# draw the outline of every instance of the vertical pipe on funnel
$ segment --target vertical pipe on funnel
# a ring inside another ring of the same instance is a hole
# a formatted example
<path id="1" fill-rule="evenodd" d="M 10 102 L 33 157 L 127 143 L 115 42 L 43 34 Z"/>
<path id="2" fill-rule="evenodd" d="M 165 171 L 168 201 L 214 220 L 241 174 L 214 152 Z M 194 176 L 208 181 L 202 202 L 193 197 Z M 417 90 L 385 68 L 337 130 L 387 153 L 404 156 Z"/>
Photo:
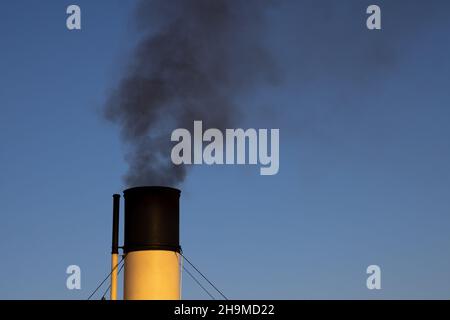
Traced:
<path id="1" fill-rule="evenodd" d="M 113 194 L 113 218 L 112 243 L 111 266 L 111 281 L 110 300 L 117 300 L 117 289 L 118 267 L 118 261 L 119 239 L 119 223 L 120 201 L 120 194 Z"/>

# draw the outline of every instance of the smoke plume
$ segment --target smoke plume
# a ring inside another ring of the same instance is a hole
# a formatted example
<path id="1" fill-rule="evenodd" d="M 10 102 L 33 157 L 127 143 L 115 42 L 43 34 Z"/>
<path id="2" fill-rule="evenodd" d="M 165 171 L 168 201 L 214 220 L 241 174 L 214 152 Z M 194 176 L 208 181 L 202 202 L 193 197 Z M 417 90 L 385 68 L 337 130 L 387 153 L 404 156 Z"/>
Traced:
<path id="1" fill-rule="evenodd" d="M 189 0 L 148 0 L 139 2 L 135 18 L 139 41 L 131 57 L 126 70 L 108 98 L 105 108 L 105 117 L 120 126 L 122 138 L 128 149 L 126 159 L 129 165 L 128 171 L 124 178 L 127 186 L 144 185 L 164 185 L 175 186 L 181 183 L 186 175 L 186 167 L 173 165 L 170 158 L 170 152 L 173 145 L 170 140 L 170 133 L 177 128 L 191 129 L 194 120 L 202 120 L 206 127 L 226 128 L 236 115 L 235 98 L 258 84 L 273 81 L 276 77 L 276 71 L 271 56 L 264 47 L 265 25 L 265 12 L 271 1 L 259 0 Z"/>

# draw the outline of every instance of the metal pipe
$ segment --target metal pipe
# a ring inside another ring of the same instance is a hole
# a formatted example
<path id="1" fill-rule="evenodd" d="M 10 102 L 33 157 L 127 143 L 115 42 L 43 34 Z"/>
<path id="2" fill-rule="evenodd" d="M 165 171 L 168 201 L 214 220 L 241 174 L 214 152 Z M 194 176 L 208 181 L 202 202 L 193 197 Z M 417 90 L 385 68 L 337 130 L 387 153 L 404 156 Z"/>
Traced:
<path id="1" fill-rule="evenodd" d="M 113 219 L 112 238 L 112 242 L 111 265 L 111 279 L 110 300 L 117 300 L 117 287 L 118 271 L 119 235 L 119 226 L 120 204 L 120 194 L 113 194 Z"/>

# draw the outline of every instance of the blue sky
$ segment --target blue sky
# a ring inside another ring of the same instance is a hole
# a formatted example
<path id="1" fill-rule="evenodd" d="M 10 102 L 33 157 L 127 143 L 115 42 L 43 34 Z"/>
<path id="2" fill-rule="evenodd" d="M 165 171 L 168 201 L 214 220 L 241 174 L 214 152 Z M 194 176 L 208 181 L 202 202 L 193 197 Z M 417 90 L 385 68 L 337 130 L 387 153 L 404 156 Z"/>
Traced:
<path id="1" fill-rule="evenodd" d="M 184 251 L 230 298 L 281 299 L 338 298 L 450 298 L 450 169 L 449 127 L 450 21 L 445 15 L 449 5 L 443 1 L 376 1 L 382 7 L 383 31 L 368 31 L 365 27 L 367 1 L 346 1 L 341 6 L 332 1 L 285 1 L 270 11 L 267 44 L 278 63 L 284 79 L 275 87 L 261 87 L 236 98 L 241 111 L 238 127 L 280 128 L 280 172 L 273 177 L 259 176 L 259 168 L 250 166 L 193 167 L 181 189 L 181 238 Z M 118 128 L 102 118 L 102 107 L 110 89 L 115 83 L 136 41 L 132 25 L 134 1 L 75 1 L 82 9 L 82 31 L 69 32 L 65 26 L 65 8 L 73 2 L 51 0 L 42 2 L 20 0 L 2 4 L 0 23 L 0 168 L 1 234 L 0 299 L 85 299 L 108 272 L 111 234 L 111 195 L 124 189 L 122 178 L 127 168 Z M 82 291 L 70 291 L 65 288 L 66 266 L 78 264 L 82 271 Z M 366 267 L 372 264 L 380 265 L 382 272 L 382 290 L 369 291 L 366 287 Z M 199 299 L 208 297 L 185 275 L 183 289 L 185 298 Z"/>

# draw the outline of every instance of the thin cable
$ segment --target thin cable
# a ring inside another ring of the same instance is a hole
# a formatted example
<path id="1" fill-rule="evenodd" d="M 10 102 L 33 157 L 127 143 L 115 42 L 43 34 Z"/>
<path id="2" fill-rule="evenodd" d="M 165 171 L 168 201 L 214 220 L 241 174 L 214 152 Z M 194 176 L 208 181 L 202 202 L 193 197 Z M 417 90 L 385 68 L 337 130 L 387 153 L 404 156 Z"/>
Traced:
<path id="1" fill-rule="evenodd" d="M 117 264 L 116 265 L 111 271 L 108 275 L 99 285 L 88 298 L 87 300 L 90 300 L 91 298 L 101 287 L 108 279 L 115 270 L 124 260 L 124 258 L 122 258 L 122 260 Z"/>
<path id="2" fill-rule="evenodd" d="M 195 275 L 192 275 L 183 265 L 183 269 L 199 286 L 214 300 L 216 300 L 214 296 L 193 276 Z"/>
<path id="3" fill-rule="evenodd" d="M 96 293 L 107 280 L 115 270 L 124 260 L 124 258 L 122 258 L 120 262 L 114 267 L 108 275 L 99 285 L 88 298 L 87 300 L 90 300 L 92 296 Z"/>
<path id="4" fill-rule="evenodd" d="M 228 299 L 213 283 L 197 268 L 185 257 L 181 251 L 180 250 L 180 255 L 182 255 L 185 260 L 207 281 L 225 300 L 229 300 Z"/>
<path id="5" fill-rule="evenodd" d="M 100 300 L 105 300 L 105 297 L 110 289 L 111 289 L 111 285 L 110 283 L 108 287 L 102 296 Z M 121 270 L 122 270 L 125 265 L 126 264 L 122 264 L 118 271 L 118 275 L 120 275 Z"/>

